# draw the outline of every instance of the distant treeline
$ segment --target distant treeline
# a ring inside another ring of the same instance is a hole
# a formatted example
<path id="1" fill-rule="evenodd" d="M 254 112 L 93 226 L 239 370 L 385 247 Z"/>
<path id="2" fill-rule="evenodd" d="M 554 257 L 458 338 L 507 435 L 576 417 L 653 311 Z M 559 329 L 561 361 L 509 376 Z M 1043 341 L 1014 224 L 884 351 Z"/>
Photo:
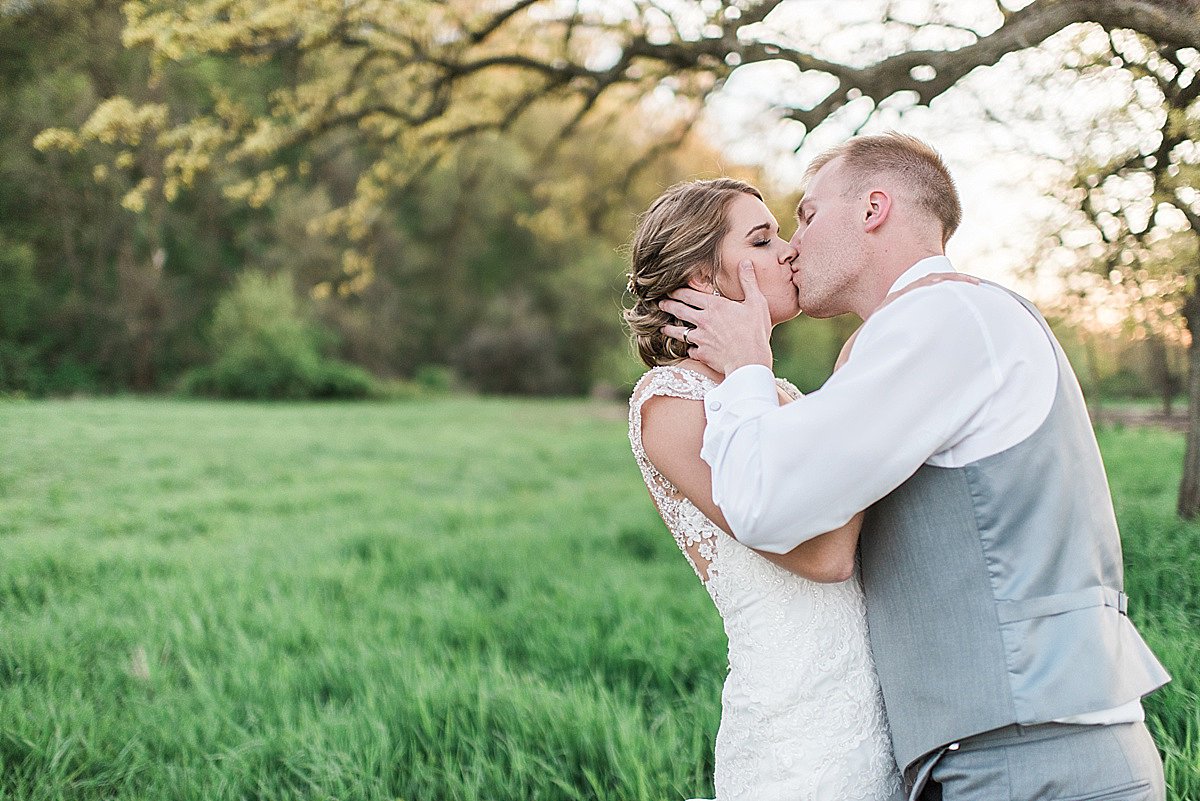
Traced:
<path id="1" fill-rule="evenodd" d="M 148 148 L 129 152 L 133 179 L 108 170 L 83 150 L 38 150 L 32 143 L 45 128 L 80 126 L 100 101 L 115 95 L 160 102 L 181 118 L 216 103 L 214 88 L 249 105 L 291 79 L 287 64 L 268 61 L 241 66 L 203 61 L 172 66 L 161 81 L 150 82 L 146 54 L 121 47 L 122 3 L 64 1 L 10 6 L 0 16 L 0 389 L 41 396 L 92 391 L 171 391 L 195 369 L 211 367 L 228 335 L 213 331 L 215 312 L 245 273 L 264 273 L 273 280 L 254 284 L 258 304 L 229 302 L 245 311 L 243 342 L 257 341 L 266 358 L 289 347 L 270 340 L 270 320 L 255 320 L 289 306 L 263 297 L 268 287 L 291 287 L 299 303 L 291 304 L 305 343 L 294 346 L 359 366 L 377 378 L 457 384 L 482 391 L 525 394 L 576 394 L 626 384 L 638 371 L 619 322 L 625 266 L 622 250 L 639 210 L 675 180 L 714 172 L 718 155 L 694 139 L 631 172 L 623 154 L 638 125 L 634 112 L 600 138 L 548 147 L 533 121 L 462 147 L 384 205 L 383 212 L 363 220 L 354 240 L 321 222 L 354 198 L 356 185 L 375 154 L 336 132 L 289 153 L 290 165 L 303 165 L 263 201 L 223 193 L 237 167 L 216 166 L 168 203 L 159 192 L 133 199 L 128 190 L 161 171 Z M 814 375 L 827 371 L 837 347 L 826 334 L 815 348 Z"/>
<path id="2" fill-rule="evenodd" d="M 633 165 L 630 154 L 643 151 L 647 111 L 615 108 L 605 124 L 558 143 L 544 140 L 574 109 L 545 104 L 506 130 L 467 140 L 373 208 L 360 206 L 364 176 L 379 168 L 379 152 L 344 130 L 298 143 L 279 158 L 277 186 L 268 181 L 273 165 L 211 164 L 183 189 L 142 191 L 147 186 L 165 187 L 163 155 L 150 144 L 100 156 L 85 147 L 34 147 L 34 141 L 46 129 L 78 129 L 103 100 L 118 96 L 161 105 L 172 119 L 188 119 L 222 104 L 261 110 L 273 91 L 300 78 L 287 58 L 197 59 L 170 65 L 154 79 L 146 52 L 121 45 L 122 4 L 113 0 L 52 0 L 0 6 L 0 391 L 40 396 L 79 393 L 190 391 L 260 397 L 371 395 L 370 382 L 420 384 L 514 394 L 620 393 L 640 372 L 620 324 L 626 245 L 637 215 L 661 190 L 680 179 L 729 172 L 729 165 L 697 135 Z M 827 375 L 853 322 L 802 320 L 777 336 L 777 367 L 805 389 L 815 388 Z M 764 187 L 786 231 L 796 196 L 774 191 L 755 170 L 738 168 L 737 174 Z M 420 150 L 400 156 L 419 164 Z"/>

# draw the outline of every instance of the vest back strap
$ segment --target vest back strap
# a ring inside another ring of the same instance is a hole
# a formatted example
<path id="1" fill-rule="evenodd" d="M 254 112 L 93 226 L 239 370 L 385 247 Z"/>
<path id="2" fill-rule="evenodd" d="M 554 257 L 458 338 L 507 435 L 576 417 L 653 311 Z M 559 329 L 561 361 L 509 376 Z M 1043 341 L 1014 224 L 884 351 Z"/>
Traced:
<path id="1" fill-rule="evenodd" d="M 1127 615 L 1127 597 L 1124 593 L 1109 587 L 1101 586 L 1094 586 L 1082 590 L 1015 601 L 998 601 L 997 606 L 998 621 L 1002 624 L 1055 615 L 1092 607 L 1105 606 L 1115 608 L 1120 614 Z"/>

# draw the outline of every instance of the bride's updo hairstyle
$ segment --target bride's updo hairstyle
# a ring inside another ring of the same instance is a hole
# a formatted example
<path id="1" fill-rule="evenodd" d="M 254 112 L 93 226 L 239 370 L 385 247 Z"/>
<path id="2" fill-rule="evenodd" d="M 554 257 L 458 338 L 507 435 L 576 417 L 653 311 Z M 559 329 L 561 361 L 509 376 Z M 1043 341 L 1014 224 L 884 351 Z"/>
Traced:
<path id="1" fill-rule="evenodd" d="M 676 319 L 658 308 L 658 302 L 696 277 L 714 284 L 720 269 L 720 244 L 728 230 L 727 208 L 739 194 L 747 194 L 762 200 L 761 193 L 751 185 L 736 179 L 721 178 L 684 182 L 667 189 L 639 218 L 631 246 L 628 289 L 636 304 L 623 315 L 641 360 L 650 367 L 675 364 L 688 357 L 684 343 L 666 336 L 660 329 L 664 325 L 677 323 Z"/>

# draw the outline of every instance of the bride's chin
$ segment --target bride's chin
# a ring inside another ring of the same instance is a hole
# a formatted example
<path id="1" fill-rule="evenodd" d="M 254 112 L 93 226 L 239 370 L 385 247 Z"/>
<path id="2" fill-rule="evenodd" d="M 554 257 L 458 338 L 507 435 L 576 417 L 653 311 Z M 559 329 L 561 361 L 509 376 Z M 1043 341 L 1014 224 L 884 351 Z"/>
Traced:
<path id="1" fill-rule="evenodd" d="M 802 314 L 802 310 L 797 306 L 792 308 L 791 308 L 781 314 L 772 314 L 772 326 L 794 319 Z"/>

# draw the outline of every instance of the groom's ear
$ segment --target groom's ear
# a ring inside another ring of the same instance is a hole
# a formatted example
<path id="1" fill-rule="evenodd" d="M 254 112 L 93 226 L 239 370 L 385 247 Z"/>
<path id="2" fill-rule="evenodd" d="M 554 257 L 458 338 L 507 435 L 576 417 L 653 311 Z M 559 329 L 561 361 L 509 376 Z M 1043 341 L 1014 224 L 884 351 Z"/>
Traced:
<path id="1" fill-rule="evenodd" d="M 864 231 L 872 232 L 878 229 L 887 219 L 889 215 L 892 201 L 889 195 L 881 190 L 872 190 L 867 197 L 867 203 L 864 215 Z"/>

